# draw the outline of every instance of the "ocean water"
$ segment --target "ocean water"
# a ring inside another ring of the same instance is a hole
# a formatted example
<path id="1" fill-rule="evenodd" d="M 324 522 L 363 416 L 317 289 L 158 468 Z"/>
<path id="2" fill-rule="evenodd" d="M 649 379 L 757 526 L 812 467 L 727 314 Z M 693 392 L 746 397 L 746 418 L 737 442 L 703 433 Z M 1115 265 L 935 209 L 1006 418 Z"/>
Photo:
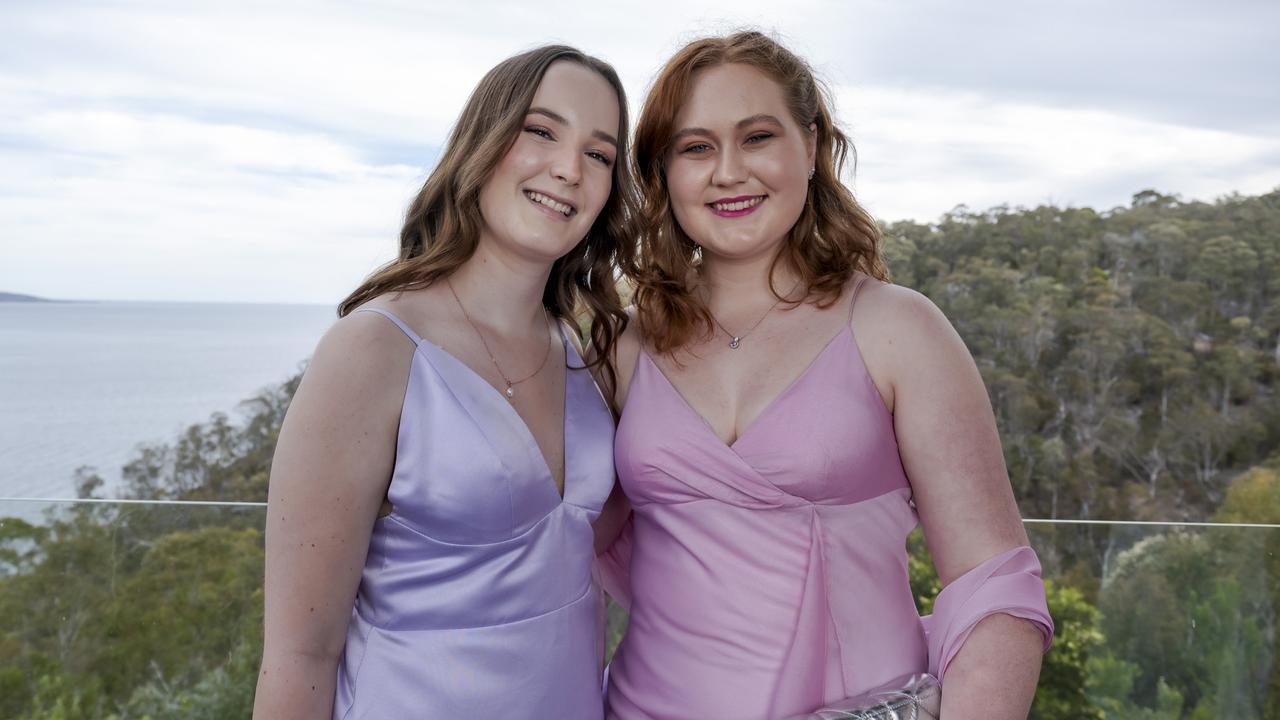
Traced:
<path id="1" fill-rule="evenodd" d="M 336 315 L 330 306 L 116 302 L 78 303 L 0 303 L 0 497 L 74 498 L 74 471 L 83 464 L 95 467 L 107 483 L 100 494 L 114 497 L 121 466 L 131 458 L 138 443 L 172 440 L 180 431 L 220 410 L 237 419 L 237 403 L 296 374 Z"/>

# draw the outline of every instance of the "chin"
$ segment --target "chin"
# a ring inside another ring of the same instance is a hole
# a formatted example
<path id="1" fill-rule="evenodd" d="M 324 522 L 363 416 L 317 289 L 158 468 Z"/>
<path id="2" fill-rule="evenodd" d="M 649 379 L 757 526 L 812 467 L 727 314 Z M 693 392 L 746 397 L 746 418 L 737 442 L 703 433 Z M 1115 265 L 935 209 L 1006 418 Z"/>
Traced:
<path id="1" fill-rule="evenodd" d="M 700 243 L 706 253 L 732 258 L 749 257 L 776 251 L 782 243 L 771 243 L 754 236 L 746 238 L 723 237 Z"/>
<path id="2" fill-rule="evenodd" d="M 549 262 L 553 262 L 572 251 L 577 243 L 565 238 L 532 237 L 515 240 L 516 251 L 529 258 L 535 258 Z"/>

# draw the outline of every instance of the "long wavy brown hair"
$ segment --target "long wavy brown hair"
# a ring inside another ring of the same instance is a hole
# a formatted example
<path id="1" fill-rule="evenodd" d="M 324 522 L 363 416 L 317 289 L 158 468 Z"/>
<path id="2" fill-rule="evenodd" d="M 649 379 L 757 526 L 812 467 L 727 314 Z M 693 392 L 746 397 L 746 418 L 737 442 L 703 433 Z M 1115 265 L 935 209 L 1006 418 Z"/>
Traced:
<path id="1" fill-rule="evenodd" d="M 877 225 L 839 178 L 854 145 L 833 121 L 831 96 L 807 63 L 771 37 L 753 30 L 695 40 L 677 52 L 658 74 L 647 97 L 637 124 L 633 161 L 641 196 L 637 253 L 621 267 L 635 287 L 634 303 L 643 336 L 658 352 L 671 353 L 692 340 L 714 333 L 710 312 L 694 291 L 701 252 L 679 225 L 671 209 L 665 172 L 676 116 L 691 91 L 697 71 L 729 63 L 740 63 L 756 68 L 777 83 L 796 123 L 803 129 L 815 126 L 816 163 L 806 202 L 770 270 L 781 261 L 788 262 L 800 276 L 805 300 L 825 308 L 836 301 L 849 278 L 858 270 L 885 281 L 889 273 L 880 255 L 881 234 Z"/>
<path id="2" fill-rule="evenodd" d="M 449 276 L 475 253 L 483 224 L 479 201 L 481 189 L 517 138 L 541 80 L 552 63 L 562 60 L 573 61 L 599 73 L 615 90 L 619 108 L 618 149 L 626 149 L 629 125 L 625 90 L 611 65 L 565 45 L 548 45 L 508 58 L 486 73 L 472 93 L 448 138 L 442 157 L 407 210 L 397 258 L 373 273 L 338 306 L 338 316 L 345 316 L 364 303 L 385 293 L 421 289 Z M 575 316 L 586 316 L 590 322 L 590 341 L 596 355 L 591 365 L 599 368 L 611 395 L 616 380 L 611 357 L 613 345 L 628 323 L 615 284 L 614 267 L 628 261 L 637 194 L 626 162 L 618 161 L 613 164 L 611 193 L 585 238 L 553 264 L 543 295 L 543 303 L 554 317 L 570 320 L 569 324 L 581 335 Z"/>

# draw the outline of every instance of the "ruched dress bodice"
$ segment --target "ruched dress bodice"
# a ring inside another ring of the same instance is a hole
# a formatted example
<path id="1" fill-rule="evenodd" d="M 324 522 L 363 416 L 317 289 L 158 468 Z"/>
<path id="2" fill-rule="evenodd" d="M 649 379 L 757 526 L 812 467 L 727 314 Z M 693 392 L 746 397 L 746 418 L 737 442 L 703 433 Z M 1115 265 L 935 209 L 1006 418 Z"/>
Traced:
<path id="1" fill-rule="evenodd" d="M 573 368 L 566 372 L 564 427 L 565 475 L 563 500 L 531 432 L 507 399 L 464 364 L 397 321 L 416 344 L 398 432 L 396 461 L 387 495 L 394 510 L 375 524 L 338 673 L 334 719 L 488 717 L 594 719 L 601 717 L 598 601 L 591 578 L 592 526 L 613 484 L 612 414 L 570 342 L 565 344 L 566 359 Z"/>
<path id="2" fill-rule="evenodd" d="M 634 509 L 631 525 L 611 553 L 613 565 L 629 566 L 629 589 L 624 579 L 617 593 L 630 603 L 630 625 L 609 669 L 608 718 L 730 719 L 786 718 L 930 668 L 930 644 L 910 590 L 905 542 L 918 519 L 899 454 L 891 417 L 866 369 L 851 330 L 845 326 L 786 390 L 729 446 L 680 395 L 649 356 L 641 351 L 614 446 L 619 478 Z"/>

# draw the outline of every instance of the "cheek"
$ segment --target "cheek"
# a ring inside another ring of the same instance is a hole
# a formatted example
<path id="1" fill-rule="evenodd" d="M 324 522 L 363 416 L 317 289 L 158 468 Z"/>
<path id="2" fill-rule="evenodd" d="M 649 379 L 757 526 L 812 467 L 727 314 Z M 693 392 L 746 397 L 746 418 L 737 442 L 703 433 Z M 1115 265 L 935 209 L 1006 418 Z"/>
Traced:
<path id="1" fill-rule="evenodd" d="M 806 166 L 802 163 L 797 163 L 794 158 L 778 156 L 765 156 L 760 158 L 756 168 L 756 175 L 766 182 L 775 192 L 784 193 L 805 193 L 808 180 Z"/>
<path id="2" fill-rule="evenodd" d="M 607 202 L 611 192 L 613 178 L 611 170 L 599 173 L 600 177 L 593 179 L 590 186 L 589 201 L 592 215 L 599 213 Z"/>
<path id="3" fill-rule="evenodd" d="M 672 204 L 676 206 L 695 204 L 701 204 L 701 189 L 703 185 L 699 181 L 697 169 L 690 167 L 686 164 L 680 163 L 672 166 L 667 172 L 667 185 Z"/>
<path id="4" fill-rule="evenodd" d="M 499 174 L 511 176 L 521 176 L 536 168 L 539 162 L 539 155 L 536 149 L 522 137 L 515 142 L 503 158 L 496 171 Z"/>
<path id="5" fill-rule="evenodd" d="M 499 197 L 506 197 L 506 190 L 518 181 L 519 172 L 512 164 L 513 159 L 512 154 L 508 153 L 494 170 L 481 189 L 481 199 L 482 207 L 487 203 L 496 202 Z"/>
<path id="6" fill-rule="evenodd" d="M 532 169 L 536 164 L 531 153 L 527 153 L 511 152 L 505 157 L 503 162 L 500 166 L 500 171 L 508 176 L 517 178 L 528 175 Z"/>

